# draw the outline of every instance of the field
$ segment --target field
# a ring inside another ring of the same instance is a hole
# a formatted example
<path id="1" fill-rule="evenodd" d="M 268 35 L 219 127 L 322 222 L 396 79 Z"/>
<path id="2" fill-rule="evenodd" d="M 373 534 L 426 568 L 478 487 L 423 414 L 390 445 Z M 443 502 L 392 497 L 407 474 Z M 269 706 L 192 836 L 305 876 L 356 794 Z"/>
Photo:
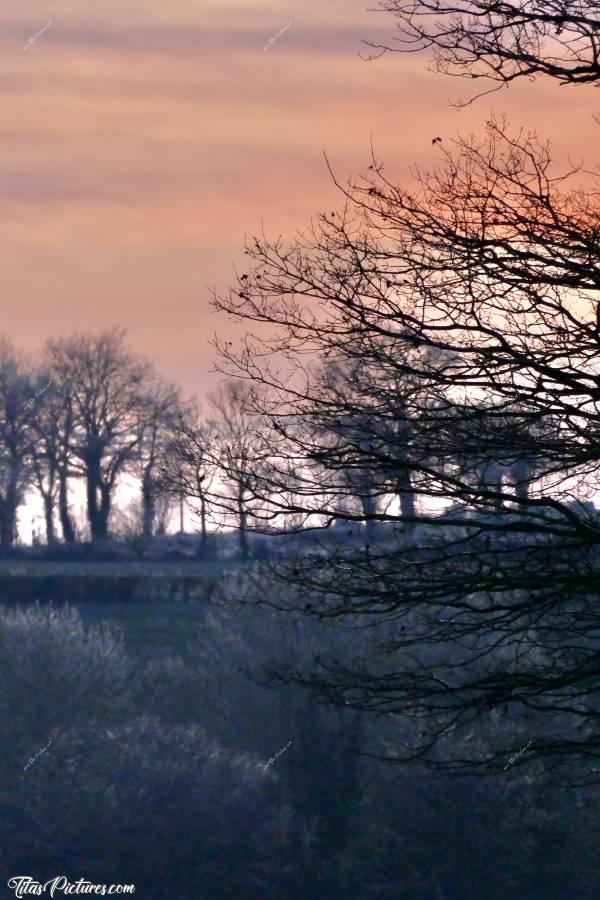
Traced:
<path id="1" fill-rule="evenodd" d="M 126 650 L 137 657 L 177 654 L 192 640 L 205 618 L 207 606 L 205 601 L 191 600 L 187 602 L 158 600 L 139 601 L 135 603 L 117 600 L 108 604 L 101 602 L 89 602 L 76 604 L 85 624 L 92 625 L 103 623 L 115 625 L 124 633 Z"/>
<path id="2" fill-rule="evenodd" d="M 232 566 L 225 561 L 200 562 L 196 561 L 69 561 L 15 560 L 0 560 L 0 601 L 11 603 L 53 602 L 58 603 L 72 602 L 82 605 L 97 603 L 115 605 L 154 601 L 168 603 L 182 600 L 186 602 L 209 599 L 219 578 Z"/>

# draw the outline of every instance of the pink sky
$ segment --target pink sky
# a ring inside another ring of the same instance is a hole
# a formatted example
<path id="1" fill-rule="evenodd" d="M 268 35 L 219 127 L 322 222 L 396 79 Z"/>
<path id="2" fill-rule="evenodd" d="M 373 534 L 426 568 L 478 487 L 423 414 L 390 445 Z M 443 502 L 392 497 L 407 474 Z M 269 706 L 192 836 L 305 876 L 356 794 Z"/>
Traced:
<path id="1" fill-rule="evenodd" d="M 330 0 L 323 6 L 290 0 L 269 4 L 190 0 L 105 0 L 100 4 L 61 0 L 48 4 L 31 0 L 26 4 L 4 4 L 0 16 L 1 166 L 0 269 L 3 285 L 2 331 L 34 356 L 47 337 L 82 329 L 99 329 L 117 323 L 127 327 L 133 348 L 153 359 L 162 373 L 198 395 L 212 382 L 210 336 L 228 331 L 228 322 L 209 309 L 207 284 L 225 290 L 235 266 L 243 264 L 243 239 L 264 227 L 268 233 L 291 235 L 315 213 L 336 208 L 336 195 L 323 162 L 324 149 L 341 177 L 362 171 L 369 163 L 371 136 L 388 175 L 406 183 L 412 163 L 426 167 L 436 159 L 431 137 L 480 130 L 491 109 L 507 113 L 514 123 L 535 126 L 554 141 L 559 159 L 570 151 L 591 165 L 598 132 L 592 118 L 593 98 L 587 90 L 562 88 L 548 82 L 520 85 L 458 113 L 447 101 L 467 93 L 468 84 L 427 73 L 425 58 L 391 55 L 370 64 L 360 59 L 361 37 L 376 39 L 394 29 L 390 16 L 366 12 L 370 0 Z M 28 40 L 50 23 L 31 45 Z M 266 49 L 269 39 L 285 29 Z"/>

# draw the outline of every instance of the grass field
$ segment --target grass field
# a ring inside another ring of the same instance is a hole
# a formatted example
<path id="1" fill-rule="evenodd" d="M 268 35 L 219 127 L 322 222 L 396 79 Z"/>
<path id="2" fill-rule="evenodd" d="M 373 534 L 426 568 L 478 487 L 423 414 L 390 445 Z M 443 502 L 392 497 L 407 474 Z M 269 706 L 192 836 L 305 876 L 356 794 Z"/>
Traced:
<path id="1" fill-rule="evenodd" d="M 181 599 L 188 603 L 208 600 L 220 578 L 236 564 L 223 560 L 199 561 L 186 560 L 164 561 L 96 561 L 0 560 L 0 603 L 63 603 L 121 605 L 143 603 L 147 600 L 171 604 Z"/>
<path id="2" fill-rule="evenodd" d="M 179 651 L 193 638 L 206 613 L 207 603 L 205 596 L 223 568 L 215 563 L 179 562 L 152 563 L 142 562 L 30 562 L 0 561 L 0 601 L 29 606 L 36 601 L 60 606 L 66 603 L 77 608 L 85 624 L 112 623 L 123 631 L 127 649 L 138 655 L 168 654 Z M 172 594 L 173 585 L 181 588 L 182 580 L 193 589 L 190 598 L 183 600 L 181 590 Z M 132 600 L 130 590 L 132 584 L 136 585 L 136 599 Z M 146 600 L 143 587 L 148 587 Z"/>
<path id="3" fill-rule="evenodd" d="M 109 604 L 92 602 L 88 603 L 72 603 L 79 611 L 85 624 L 90 625 L 105 623 L 115 625 L 123 631 L 126 648 L 137 656 L 171 654 L 179 652 L 192 640 L 205 619 L 207 604 L 202 601 L 176 602 L 141 600 L 135 603 L 114 601 Z"/>
<path id="4" fill-rule="evenodd" d="M 227 567 L 227 562 L 177 561 L 96 561 L 0 560 L 0 576 L 37 577 L 116 577 L 175 578 L 180 579 L 185 578 L 198 579 L 221 572 Z"/>

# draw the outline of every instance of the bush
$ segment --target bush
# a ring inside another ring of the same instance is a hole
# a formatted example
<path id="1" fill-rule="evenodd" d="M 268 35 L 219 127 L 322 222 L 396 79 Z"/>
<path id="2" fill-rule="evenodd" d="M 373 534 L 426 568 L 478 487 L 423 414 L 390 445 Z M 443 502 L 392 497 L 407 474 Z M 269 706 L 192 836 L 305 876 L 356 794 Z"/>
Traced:
<path id="1" fill-rule="evenodd" d="M 41 881 L 58 872 L 99 882 L 136 883 L 136 895 L 145 898 L 183 897 L 246 898 L 294 896 L 290 875 L 293 859 L 290 849 L 293 820 L 273 776 L 248 757 L 223 751 L 197 726 L 165 726 L 159 719 L 140 717 L 124 725 L 109 727 L 94 723 L 66 732 L 29 768 L 19 787 L 17 808 L 3 818 L 2 846 L 12 847 L 11 871 L 32 874 Z M 9 823 L 18 818 L 21 826 L 13 831 Z"/>
<path id="2" fill-rule="evenodd" d="M 3 755 L 3 766 L 21 765 L 58 730 L 110 713 L 112 717 L 124 714 L 123 694 L 130 672 L 130 663 L 125 653 L 122 638 L 115 630 L 102 625 L 86 629 L 77 610 L 67 607 L 57 608 L 35 606 L 27 608 L 0 608 L 0 669 L 3 690 L 0 694 L 0 727 L 2 735 L 11 735 L 10 743 Z"/>
<path id="3" fill-rule="evenodd" d="M 5 876 L 26 873 L 43 882 L 59 874 L 105 883 L 135 883 L 138 896 L 151 900 L 165 896 L 227 898 L 295 898 L 293 836 L 298 829 L 277 775 L 260 767 L 258 758 L 221 749 L 194 721 L 191 706 L 182 725 L 169 713 L 169 701 L 178 702 L 177 684 L 187 684 L 189 696 L 196 686 L 191 669 L 170 662 L 170 679 L 161 680 L 160 663 L 154 662 L 132 681 L 133 666 L 125 653 L 120 635 L 104 625 L 85 628 L 78 613 L 71 609 L 0 609 L 0 665 L 4 685 L 0 700 L 0 728 L 6 745 L 0 779 L 0 850 Z M 153 706 L 152 689 L 168 685 L 159 703 L 164 718 L 144 713 Z"/>

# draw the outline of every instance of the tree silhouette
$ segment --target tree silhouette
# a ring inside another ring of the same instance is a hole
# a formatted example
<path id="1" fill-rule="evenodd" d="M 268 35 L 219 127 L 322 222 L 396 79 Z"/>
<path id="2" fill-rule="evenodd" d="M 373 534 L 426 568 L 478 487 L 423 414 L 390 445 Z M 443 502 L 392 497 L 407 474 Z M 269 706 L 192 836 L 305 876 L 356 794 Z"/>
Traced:
<path id="1" fill-rule="evenodd" d="M 443 163 L 433 172 L 419 174 L 416 190 L 406 191 L 385 178 L 376 160 L 368 177 L 340 187 L 346 203 L 338 216 L 322 216 L 310 232 L 290 244 L 258 238 L 246 249 L 252 265 L 239 286 L 214 302 L 236 318 L 271 326 L 268 335 L 247 335 L 239 352 L 221 343 L 223 367 L 261 387 L 250 395 L 256 417 L 270 422 L 278 438 L 263 477 L 254 482 L 254 498 L 266 523 L 292 512 L 314 528 L 338 520 L 378 522 L 379 539 L 333 541 L 272 567 L 258 578 L 258 600 L 340 624 L 374 627 L 374 652 L 363 659 L 319 659 L 314 671 L 280 673 L 280 677 L 311 685 L 329 702 L 416 720 L 412 742 L 396 749 L 394 758 L 423 758 L 439 766 L 503 770 L 508 756 L 533 739 L 515 767 L 550 755 L 556 765 L 568 759 L 571 777 L 592 778 L 600 741 L 595 693 L 599 678 L 597 584 L 599 520 L 589 500 L 599 485 L 600 344 L 596 326 L 600 265 L 598 194 L 570 186 L 574 173 L 554 174 L 548 146 L 528 131 L 513 133 L 504 121 L 491 120 L 484 139 L 459 139 L 442 152 Z M 322 367 L 342 357 L 362 372 L 350 391 L 326 389 Z M 340 492 L 357 493 L 349 472 L 369 472 L 369 493 L 379 498 L 376 510 L 340 505 Z M 457 759 L 452 735 L 467 733 L 476 720 L 490 739 Z M 412 517 L 396 501 L 407 471 L 414 504 Z"/>
<path id="2" fill-rule="evenodd" d="M 433 49 L 435 70 L 446 74 L 489 81 L 498 88 L 524 77 L 548 76 L 563 84 L 598 84 L 600 80 L 600 6 L 593 0 L 577 0 L 573 3 L 560 0 L 455 0 L 381 0 L 378 8 L 392 14 L 398 31 L 391 41 L 384 44 L 367 43 L 377 54 L 388 51 L 417 52 Z"/>

